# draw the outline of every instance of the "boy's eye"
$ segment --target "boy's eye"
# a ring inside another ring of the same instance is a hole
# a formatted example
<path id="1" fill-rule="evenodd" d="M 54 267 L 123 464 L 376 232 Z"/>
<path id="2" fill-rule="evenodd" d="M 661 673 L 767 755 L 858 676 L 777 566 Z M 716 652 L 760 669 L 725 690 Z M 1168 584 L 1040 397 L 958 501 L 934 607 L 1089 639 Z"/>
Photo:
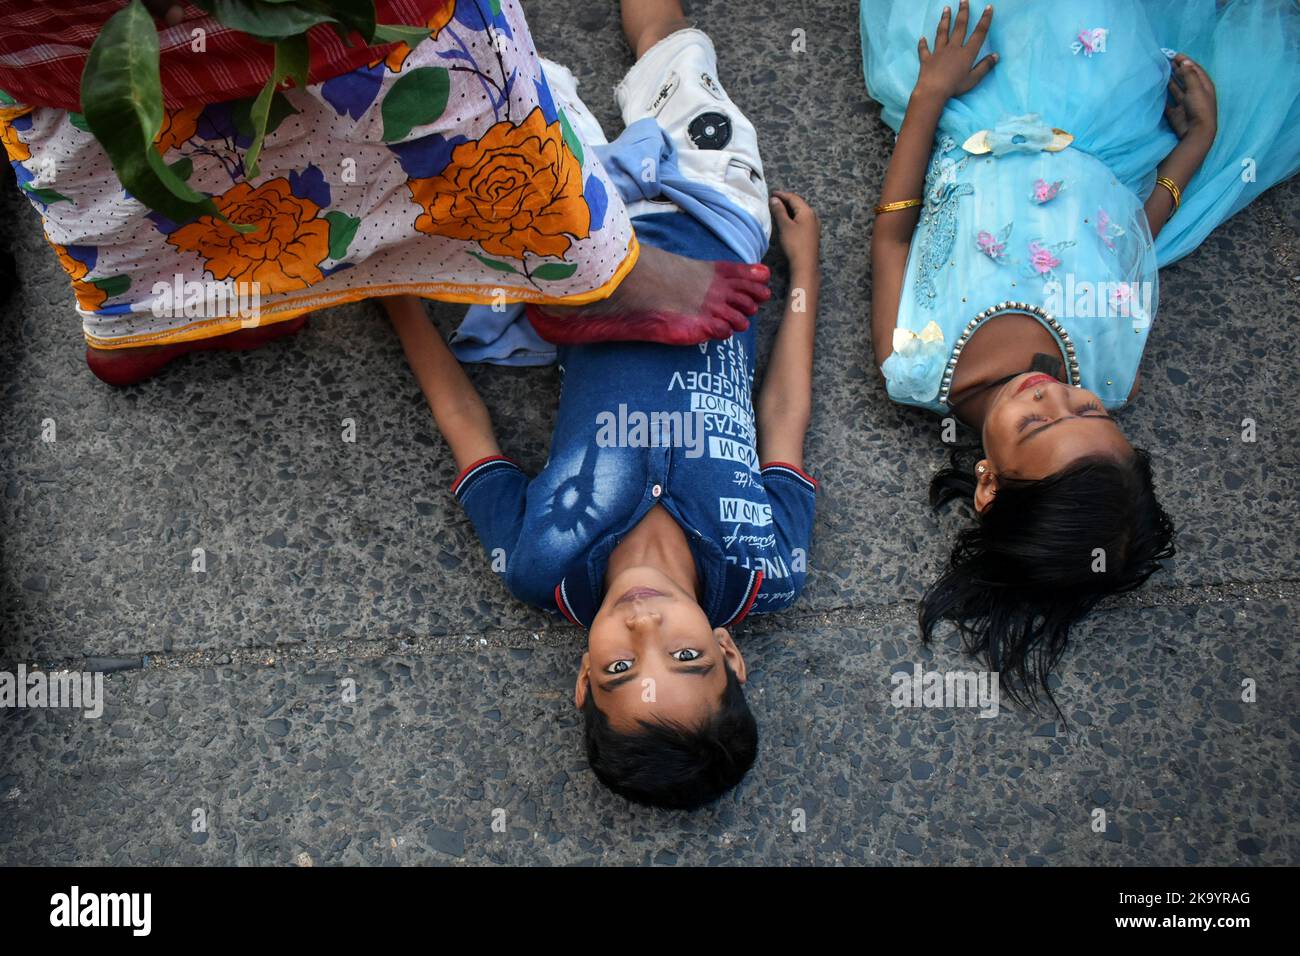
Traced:
<path id="1" fill-rule="evenodd" d="M 606 673 L 617 674 L 623 673 L 630 669 L 631 662 L 627 660 L 619 660 L 614 662 L 606 668 Z"/>
<path id="2" fill-rule="evenodd" d="M 670 655 L 675 659 L 682 662 L 687 662 L 695 660 L 699 658 L 702 654 L 697 650 L 688 648 L 674 652 Z"/>

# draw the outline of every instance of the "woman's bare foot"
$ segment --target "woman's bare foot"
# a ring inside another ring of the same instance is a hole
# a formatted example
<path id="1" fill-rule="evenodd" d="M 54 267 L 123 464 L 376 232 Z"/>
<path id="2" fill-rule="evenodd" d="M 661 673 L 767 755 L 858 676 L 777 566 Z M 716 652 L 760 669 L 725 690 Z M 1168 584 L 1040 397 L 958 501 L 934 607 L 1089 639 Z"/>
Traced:
<path id="1" fill-rule="evenodd" d="M 692 345 L 712 339 L 723 339 L 748 328 L 749 319 L 772 294 L 767 284 L 771 273 L 765 265 L 689 259 L 643 244 L 636 265 L 609 298 L 582 307 L 527 306 L 527 314 L 538 334 L 554 344 L 576 344 L 610 341 L 650 341 L 673 345 Z"/>
<path id="2" fill-rule="evenodd" d="M 219 336 L 169 345 L 107 350 L 86 347 L 86 360 L 90 369 L 102 382 L 119 387 L 138 383 L 151 377 L 176 358 L 197 351 L 238 351 L 254 349 L 268 342 L 295 334 L 305 326 L 308 316 L 304 315 L 293 319 L 264 326 L 239 330 Z"/>

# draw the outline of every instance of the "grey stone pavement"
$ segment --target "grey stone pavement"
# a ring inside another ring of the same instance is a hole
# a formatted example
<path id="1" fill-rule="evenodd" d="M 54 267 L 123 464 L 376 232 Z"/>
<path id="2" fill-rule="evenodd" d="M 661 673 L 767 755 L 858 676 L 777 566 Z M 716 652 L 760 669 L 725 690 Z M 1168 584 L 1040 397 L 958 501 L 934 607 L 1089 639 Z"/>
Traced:
<path id="1" fill-rule="evenodd" d="M 927 650 L 915 639 L 915 600 L 939 567 L 964 512 L 929 513 L 925 482 L 946 457 L 934 419 L 888 403 L 871 367 L 867 332 L 870 213 L 892 142 L 862 86 L 855 2 L 708 2 L 692 5 L 719 45 L 722 80 L 758 126 L 771 186 L 805 193 L 823 219 L 825 278 L 808 467 L 823 480 L 808 587 L 795 610 L 738 629 L 763 742 L 755 770 L 719 805 L 693 814 L 640 810 L 602 790 L 586 766 L 570 694 L 582 633 L 514 602 L 497 581 L 448 490 L 455 470 L 378 308 L 366 303 L 318 314 L 297 338 L 253 353 L 194 356 L 143 386 L 115 392 L 89 374 L 66 282 L 27 204 L 6 190 L 2 217 L 22 278 L 4 311 L 0 374 L 0 666 L 97 667 L 122 658 L 141 666 L 109 673 L 102 720 L 51 710 L 0 710 L 0 864 L 196 864 L 409 864 L 1293 864 L 1299 861 L 1300 696 L 1296 647 L 1299 422 L 1289 384 L 1300 361 L 1300 181 L 1275 188 L 1162 276 L 1163 306 L 1144 361 L 1142 393 L 1122 422 L 1134 441 L 1152 450 L 1162 497 L 1180 527 L 1178 558 L 1143 590 L 1104 607 L 1081 630 L 1060 671 L 1057 692 L 1069 723 L 1007 707 L 988 721 L 967 710 L 893 709 L 888 675 L 900 666 L 967 667 L 954 639 Z M 574 68 L 590 106 L 611 132 L 619 128 L 610 90 L 630 61 L 614 3 L 536 0 L 527 5 L 540 50 Z M 498 421 L 504 447 L 530 468 L 543 463 L 558 383 L 554 370 L 475 369 L 471 373 Z M 439 305 L 431 311 L 446 332 L 461 309 Z M 807 30 L 807 54 L 790 52 L 793 29 Z M 207 573 L 190 572 L 193 548 L 206 549 Z M 43 419 L 57 422 L 57 443 L 39 440 Z M 341 441 L 342 419 L 357 421 L 356 443 Z M 1256 421 L 1257 442 L 1241 441 L 1242 419 Z M 1255 681 L 1257 702 L 1241 702 L 1243 680 Z M 1106 833 L 1091 829 L 1096 808 L 1106 811 Z M 784 264 L 774 251 L 777 291 L 784 291 Z M 761 314 L 770 344 L 776 303 Z M 207 815 L 207 833 L 193 833 L 194 811 Z"/>

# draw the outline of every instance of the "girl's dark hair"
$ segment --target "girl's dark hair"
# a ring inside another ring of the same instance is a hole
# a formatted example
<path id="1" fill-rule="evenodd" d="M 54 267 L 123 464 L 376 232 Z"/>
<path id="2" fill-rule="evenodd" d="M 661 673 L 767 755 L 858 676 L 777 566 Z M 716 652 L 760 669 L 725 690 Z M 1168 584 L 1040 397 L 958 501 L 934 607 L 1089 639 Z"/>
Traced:
<path id="1" fill-rule="evenodd" d="M 1154 495 L 1149 455 L 1137 448 L 1128 459 L 1085 459 L 1044 480 L 1001 480 L 993 504 L 958 536 L 945 573 L 926 591 L 918 614 L 922 638 L 930 642 L 941 620 L 955 622 L 967 651 L 1010 680 L 1002 688 L 1013 701 L 1032 708 L 1042 690 L 1056 707 L 1047 679 L 1066 649 L 1070 628 L 1087 614 L 1101 598 L 1137 588 L 1161 567 L 1159 562 L 1173 555 L 1175 528 Z M 962 468 L 955 453 L 952 464 L 930 482 L 930 503 L 936 510 L 954 498 L 971 499 L 977 486 L 973 468 Z"/>

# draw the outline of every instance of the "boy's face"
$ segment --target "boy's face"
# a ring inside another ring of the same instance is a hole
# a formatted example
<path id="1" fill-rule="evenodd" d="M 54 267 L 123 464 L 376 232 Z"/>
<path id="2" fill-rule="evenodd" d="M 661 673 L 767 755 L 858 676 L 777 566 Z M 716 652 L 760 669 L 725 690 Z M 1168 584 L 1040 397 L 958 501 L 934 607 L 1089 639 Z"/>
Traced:
<path id="1" fill-rule="evenodd" d="M 575 704 L 581 709 L 588 693 L 616 731 L 636 732 L 639 721 L 699 726 L 717 709 L 726 685 L 725 662 L 744 684 L 745 664 L 726 629 L 713 629 L 696 599 L 654 568 L 638 567 L 625 570 L 609 583 L 605 598 L 591 626 L 575 690 Z"/>

